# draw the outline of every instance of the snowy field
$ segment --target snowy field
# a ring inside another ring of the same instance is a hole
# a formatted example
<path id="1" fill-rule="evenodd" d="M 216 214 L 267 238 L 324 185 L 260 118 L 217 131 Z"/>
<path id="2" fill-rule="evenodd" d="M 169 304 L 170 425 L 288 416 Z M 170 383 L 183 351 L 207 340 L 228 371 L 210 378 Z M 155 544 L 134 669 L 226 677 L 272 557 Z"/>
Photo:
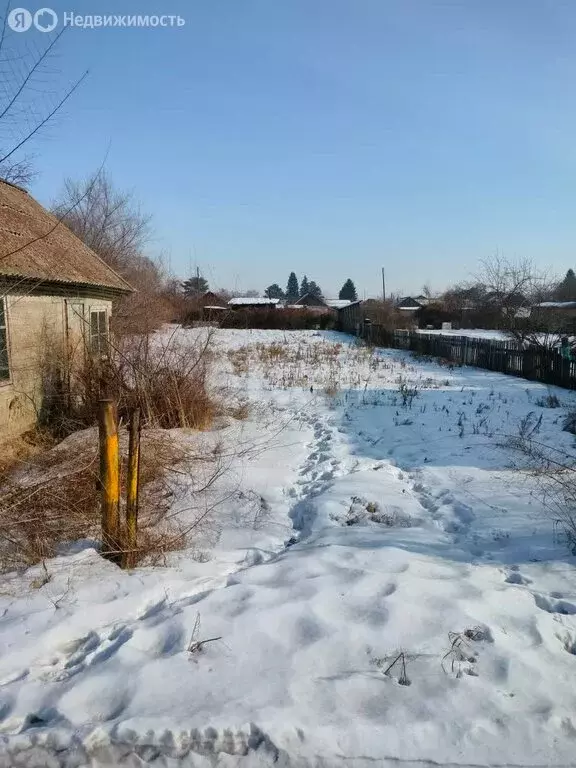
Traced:
<path id="1" fill-rule="evenodd" d="M 539 440 L 572 454 L 575 438 L 561 429 L 566 410 L 576 405 L 574 393 L 477 369 L 455 369 L 415 360 L 401 350 L 370 350 L 337 332 L 217 331 L 214 386 L 231 388 L 250 404 L 248 419 L 219 428 L 220 439 L 238 450 L 220 483 L 211 531 L 200 533 L 195 549 L 175 554 L 165 567 L 122 572 L 87 545 L 47 563 L 52 581 L 34 589 L 40 568 L 4 578 L 0 598 L 0 766 L 354 766 L 570 766 L 576 764 L 576 561 L 558 538 L 522 468 L 523 457 L 506 446 L 524 424 L 536 425 Z M 556 393 L 562 407 L 543 408 L 541 397 Z M 204 330 L 180 330 L 183 345 Z"/>
<path id="2" fill-rule="evenodd" d="M 449 336 L 464 336 L 470 338 L 489 340 L 510 340 L 510 336 L 503 331 L 495 330 L 478 329 L 442 330 L 432 330 L 420 329 L 418 332 L 423 334 Z"/>

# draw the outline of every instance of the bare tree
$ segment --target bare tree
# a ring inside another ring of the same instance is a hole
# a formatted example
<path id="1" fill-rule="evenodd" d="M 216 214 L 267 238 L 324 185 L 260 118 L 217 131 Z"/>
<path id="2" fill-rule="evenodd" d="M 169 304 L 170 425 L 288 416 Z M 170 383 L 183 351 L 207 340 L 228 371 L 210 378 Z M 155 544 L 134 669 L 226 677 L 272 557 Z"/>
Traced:
<path id="1" fill-rule="evenodd" d="M 113 316 L 114 328 L 121 333 L 147 333 L 164 322 L 174 319 L 174 315 L 179 313 L 172 284 L 160 259 L 153 259 L 144 253 L 151 240 L 151 217 L 143 212 L 133 194 L 116 188 L 108 175 L 100 171 L 84 181 L 66 180 L 62 194 L 52 206 L 53 213 L 80 239 L 136 289 L 134 294 L 118 301 Z"/>
<path id="2" fill-rule="evenodd" d="M 542 344 L 541 330 L 541 320 L 531 308 L 545 301 L 552 293 L 556 281 L 552 280 L 542 271 L 537 269 L 530 259 L 509 260 L 497 254 L 481 262 L 481 269 L 477 277 L 478 289 L 481 296 L 484 311 L 493 314 L 496 318 L 497 326 L 519 341 L 537 344 Z"/>
<path id="3" fill-rule="evenodd" d="M 32 140 L 53 120 L 87 75 L 86 71 L 69 86 L 61 90 L 53 88 L 50 81 L 58 77 L 59 72 L 52 67 L 52 60 L 56 46 L 64 30 L 54 36 L 46 35 L 44 47 L 39 48 L 23 35 L 11 35 L 7 22 L 10 6 L 8 1 L 4 15 L 0 20 L 0 127 L 0 178 L 23 187 L 28 186 L 35 176 L 33 157 L 28 151 Z M 13 47 L 17 39 L 19 48 Z"/>
<path id="4" fill-rule="evenodd" d="M 0 178 L 12 184 L 16 185 L 25 189 L 28 188 L 37 175 L 33 163 L 33 157 L 29 155 L 21 160 L 12 162 L 7 161 L 0 166 Z"/>
<path id="5" fill-rule="evenodd" d="M 142 212 L 138 203 L 132 193 L 116 189 L 106 172 L 99 172 L 82 181 L 66 180 L 62 194 L 52 205 L 52 212 L 88 246 L 113 268 L 121 273 L 134 267 L 136 261 L 149 241 L 151 233 L 150 223 L 152 218 Z"/>

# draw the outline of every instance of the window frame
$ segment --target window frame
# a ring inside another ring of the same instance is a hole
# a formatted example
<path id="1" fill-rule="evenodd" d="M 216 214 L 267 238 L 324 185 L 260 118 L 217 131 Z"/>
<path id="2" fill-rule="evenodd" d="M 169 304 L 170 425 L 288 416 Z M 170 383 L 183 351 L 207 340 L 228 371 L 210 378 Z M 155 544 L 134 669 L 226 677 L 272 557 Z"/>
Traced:
<path id="1" fill-rule="evenodd" d="M 0 296 L 0 336 L 2 331 L 4 332 L 6 351 L 7 377 L 3 377 L 1 372 L 3 368 L 0 368 L 0 387 L 7 385 L 12 383 L 12 370 L 10 350 L 9 328 L 8 319 L 8 309 L 6 296 Z"/>
<path id="2" fill-rule="evenodd" d="M 95 307 L 90 307 L 89 343 L 88 347 L 91 355 L 100 357 L 102 359 L 109 357 L 109 341 L 110 343 L 108 312 L 107 308 Z M 93 319 L 95 316 L 98 318 L 96 322 L 97 328 L 94 333 Z M 101 324 L 102 316 L 104 317 L 103 323 L 104 329 L 102 330 Z"/>

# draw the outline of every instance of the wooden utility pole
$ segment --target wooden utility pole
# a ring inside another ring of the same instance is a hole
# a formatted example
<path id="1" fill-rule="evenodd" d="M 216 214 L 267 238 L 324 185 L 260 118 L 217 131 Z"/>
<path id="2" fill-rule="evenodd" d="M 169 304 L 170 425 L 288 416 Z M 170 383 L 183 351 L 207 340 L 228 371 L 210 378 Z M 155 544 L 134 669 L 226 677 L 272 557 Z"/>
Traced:
<path id="1" fill-rule="evenodd" d="M 127 478 L 126 513 L 126 543 L 122 558 L 122 568 L 132 568 L 136 565 L 137 542 L 138 501 L 139 493 L 140 436 L 140 408 L 135 408 L 131 415 L 129 427 L 129 444 Z"/>
<path id="2" fill-rule="evenodd" d="M 102 399 L 99 403 L 99 440 L 100 462 L 101 516 L 103 551 L 104 556 L 116 562 L 120 561 L 120 525 L 119 510 L 120 488 L 118 428 L 116 404 L 110 399 Z"/>
<path id="3" fill-rule="evenodd" d="M 383 302 L 387 301 L 386 300 L 386 296 L 385 275 L 385 269 L 386 268 L 382 267 L 382 289 L 383 293 L 382 294 L 383 298 Z"/>

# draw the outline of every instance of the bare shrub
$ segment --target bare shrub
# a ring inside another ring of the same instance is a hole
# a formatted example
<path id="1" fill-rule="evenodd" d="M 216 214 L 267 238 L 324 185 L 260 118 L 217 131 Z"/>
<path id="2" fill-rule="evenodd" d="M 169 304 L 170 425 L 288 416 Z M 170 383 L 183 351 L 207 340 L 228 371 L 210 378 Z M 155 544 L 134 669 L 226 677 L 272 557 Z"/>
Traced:
<path id="1" fill-rule="evenodd" d="M 94 424 L 97 417 L 98 401 L 103 397 L 110 397 L 116 401 L 120 418 L 126 420 L 134 408 L 139 407 L 144 424 L 151 427 L 207 429 L 219 409 L 215 397 L 209 392 L 208 379 L 212 334 L 208 333 L 194 342 L 180 340 L 176 329 L 169 334 L 147 334 L 143 336 L 127 337 L 110 343 L 109 355 L 102 358 L 68 349 L 57 343 L 45 344 L 45 359 L 42 364 L 43 376 L 42 406 L 39 412 L 39 421 L 60 436 Z"/>
<path id="2" fill-rule="evenodd" d="M 327 383 L 324 387 L 323 392 L 329 397 L 335 397 L 338 393 L 339 389 L 338 382 L 333 380 Z"/>
<path id="3" fill-rule="evenodd" d="M 400 396 L 402 406 L 405 407 L 412 408 L 413 402 L 419 393 L 418 388 L 415 384 L 411 385 L 404 376 L 400 376 L 398 379 L 398 392 Z"/>
<path id="4" fill-rule="evenodd" d="M 530 411 L 520 421 L 518 428 L 518 435 L 521 442 L 529 440 L 540 431 L 542 423 L 542 414 L 537 418 L 534 412 Z"/>
<path id="5" fill-rule="evenodd" d="M 382 509 L 379 503 L 374 501 L 369 501 L 361 497 L 355 496 L 351 498 L 351 502 L 343 522 L 346 526 L 363 525 L 372 522 L 384 525 L 388 527 L 396 527 L 407 528 L 413 526 L 413 521 L 401 509 L 393 507 L 386 507 Z"/>
<path id="6" fill-rule="evenodd" d="M 212 337 L 211 331 L 194 343 L 179 343 L 175 330 L 169 337 L 157 337 L 148 335 L 137 340 L 130 339 L 128 343 L 112 357 L 115 367 L 111 384 L 117 393 L 120 413 L 129 413 L 134 407 L 139 407 L 145 422 L 151 426 L 165 428 L 182 427 L 205 429 L 209 426 L 217 410 L 216 404 L 208 390 L 207 380 L 210 357 L 209 349 Z"/>
<path id="7" fill-rule="evenodd" d="M 100 494 L 98 483 L 98 443 L 96 431 L 90 428 L 74 434 L 55 447 L 31 458 L 1 476 L 0 513 L 0 571 L 6 571 L 28 567 L 60 553 L 73 542 L 84 541 L 98 548 L 101 535 Z M 228 468 L 227 458 L 216 444 L 211 451 L 160 430 L 145 430 L 142 435 L 140 473 L 140 492 L 138 538 L 135 562 L 146 565 L 165 563 L 168 553 L 191 545 L 194 536 L 209 522 L 210 514 L 223 499 L 217 495 L 208 499 L 208 494 Z M 125 429 L 120 431 L 121 481 L 122 498 L 125 498 L 128 439 Z M 126 541 L 126 532 L 121 529 L 120 541 Z"/>
<path id="8" fill-rule="evenodd" d="M 563 425 L 563 430 L 571 433 L 576 435 L 576 411 L 572 410 L 567 415 L 564 420 Z"/>
<path id="9" fill-rule="evenodd" d="M 546 396 L 542 396 L 535 401 L 537 406 L 548 408 L 558 408 L 562 406 L 559 399 L 556 395 L 549 392 Z"/>
<path id="10" fill-rule="evenodd" d="M 523 455 L 528 465 L 523 469 L 535 487 L 533 493 L 540 501 L 546 513 L 572 553 L 576 555 L 576 458 L 571 454 L 536 439 L 537 429 L 525 430 L 520 426 L 520 436 L 508 439 L 508 445 Z"/>
<path id="11" fill-rule="evenodd" d="M 219 317 L 220 327 L 229 328 L 284 329 L 288 330 L 307 329 L 330 329 L 335 327 L 337 321 L 336 314 L 332 312 L 319 313 L 302 308 L 297 309 L 283 308 L 281 309 L 240 309 L 224 312 Z"/>
<path id="12" fill-rule="evenodd" d="M 473 676 L 478 676 L 475 668 L 478 658 L 478 652 L 471 646 L 470 642 L 479 642 L 485 640 L 492 642 L 492 637 L 489 629 L 479 626 L 475 627 L 469 628 L 461 632 L 448 632 L 448 638 L 450 647 L 443 657 L 441 663 L 442 669 L 447 672 L 445 665 L 449 660 L 450 664 L 450 672 L 458 678 L 465 674 Z"/>
<path id="13" fill-rule="evenodd" d="M 235 419 L 241 421 L 243 421 L 249 418 L 251 411 L 251 407 L 249 403 L 245 401 L 242 401 L 227 408 L 227 413 Z"/>

